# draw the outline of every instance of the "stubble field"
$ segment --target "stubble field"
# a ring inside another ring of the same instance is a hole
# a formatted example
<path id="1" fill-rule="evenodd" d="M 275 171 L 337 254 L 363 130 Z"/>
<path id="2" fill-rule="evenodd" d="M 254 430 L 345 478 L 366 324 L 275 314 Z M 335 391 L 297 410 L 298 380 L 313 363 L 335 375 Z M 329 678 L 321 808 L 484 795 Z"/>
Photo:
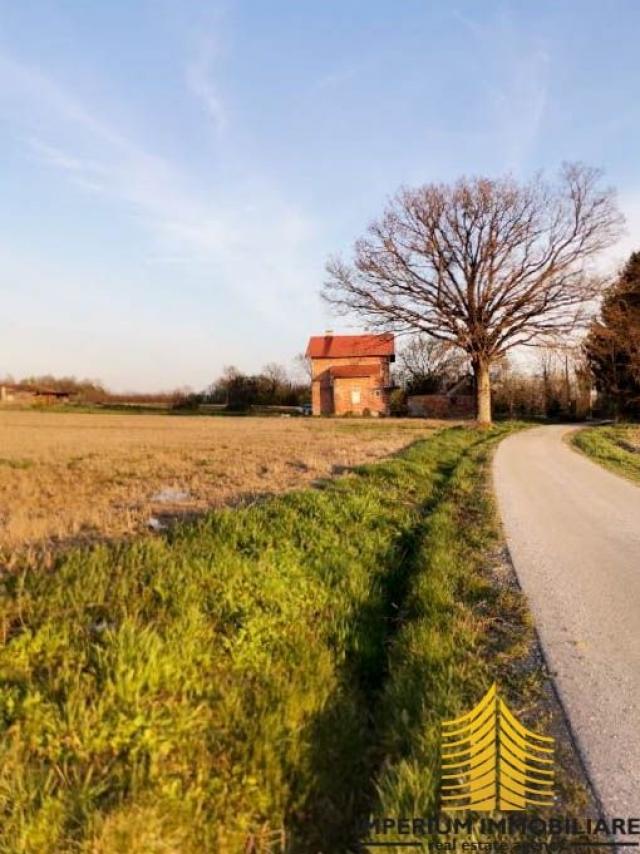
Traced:
<path id="1" fill-rule="evenodd" d="M 186 516 L 231 503 L 246 502 L 265 494 L 283 492 L 388 455 L 433 431 L 435 422 L 388 419 L 384 421 L 341 421 L 294 418 L 200 417 L 162 415 L 63 413 L 28 411 L 0 411 L 0 554 L 9 555 L 29 545 L 64 540 L 80 540 L 122 536 L 152 526 L 162 527 L 171 517 Z"/>

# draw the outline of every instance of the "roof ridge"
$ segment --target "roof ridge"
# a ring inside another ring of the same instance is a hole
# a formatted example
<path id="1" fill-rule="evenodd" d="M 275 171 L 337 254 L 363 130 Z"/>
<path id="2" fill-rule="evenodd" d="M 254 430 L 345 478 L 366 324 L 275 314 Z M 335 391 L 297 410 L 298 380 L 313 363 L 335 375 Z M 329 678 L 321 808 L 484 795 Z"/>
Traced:
<path id="1" fill-rule="evenodd" d="M 393 357 L 395 353 L 395 343 L 393 333 L 383 332 L 381 333 L 368 333 L 337 335 L 323 335 L 311 336 L 307 346 L 306 355 L 311 358 L 335 358 L 355 356 L 386 356 Z"/>

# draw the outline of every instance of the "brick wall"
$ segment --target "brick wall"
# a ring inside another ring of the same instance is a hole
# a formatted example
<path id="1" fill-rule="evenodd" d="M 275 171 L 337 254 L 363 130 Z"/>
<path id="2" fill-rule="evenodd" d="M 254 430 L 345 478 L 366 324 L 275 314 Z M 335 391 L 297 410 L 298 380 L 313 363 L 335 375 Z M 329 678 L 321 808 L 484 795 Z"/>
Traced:
<path id="1" fill-rule="evenodd" d="M 363 414 L 364 410 L 368 410 L 373 414 L 384 414 L 388 413 L 389 396 L 384 387 L 389 385 L 390 368 L 388 359 L 384 357 L 344 357 L 340 358 L 312 359 L 312 410 L 314 415 L 325 414 L 343 415 L 348 413 Z M 380 365 L 381 377 L 371 377 L 335 378 L 332 386 L 329 368 L 347 365 Z M 360 391 L 360 403 L 353 402 L 352 391 Z M 376 388 L 381 392 L 376 395 Z"/>
<path id="2" fill-rule="evenodd" d="M 372 414 L 378 414 L 385 413 L 387 405 L 386 394 L 380 387 L 379 379 L 372 377 L 361 377 L 357 378 L 335 378 L 333 386 L 333 393 L 334 411 L 336 415 L 343 415 L 349 413 L 361 415 L 367 410 Z"/>
<path id="3" fill-rule="evenodd" d="M 415 417 L 438 418 L 471 418 L 475 416 L 475 401 L 473 395 L 454 395 L 433 394 L 429 395 L 412 395 L 408 397 L 407 402 L 409 414 Z"/>
<path id="4" fill-rule="evenodd" d="M 312 381 L 312 411 L 314 415 L 327 414 L 333 414 L 333 392 L 329 383 L 318 380 Z"/>

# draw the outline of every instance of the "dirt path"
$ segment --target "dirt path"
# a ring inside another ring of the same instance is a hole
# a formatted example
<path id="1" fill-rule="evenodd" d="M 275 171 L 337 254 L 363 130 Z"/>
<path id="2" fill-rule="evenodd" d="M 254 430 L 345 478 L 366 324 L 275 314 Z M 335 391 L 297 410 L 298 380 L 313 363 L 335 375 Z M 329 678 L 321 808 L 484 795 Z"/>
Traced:
<path id="1" fill-rule="evenodd" d="M 500 444 L 494 463 L 495 486 L 509 548 L 519 580 L 528 598 L 547 659 L 595 789 L 608 816 L 632 817 L 640 812 L 640 488 L 604 470 L 570 448 L 564 440 L 572 428 L 563 425 L 538 428 L 513 435 Z"/>

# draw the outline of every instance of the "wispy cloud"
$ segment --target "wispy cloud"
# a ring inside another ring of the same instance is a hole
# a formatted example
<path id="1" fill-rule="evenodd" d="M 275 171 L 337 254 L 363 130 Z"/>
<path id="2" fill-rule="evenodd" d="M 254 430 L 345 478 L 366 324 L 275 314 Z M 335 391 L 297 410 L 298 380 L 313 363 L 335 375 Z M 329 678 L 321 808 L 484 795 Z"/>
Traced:
<path id="1" fill-rule="evenodd" d="M 530 35 L 519 28 L 507 7 L 497 17 L 480 21 L 454 9 L 452 14 L 468 33 L 481 59 L 485 81 L 479 80 L 479 85 L 484 89 L 487 105 L 488 119 L 492 121 L 500 149 L 504 152 L 505 168 L 518 172 L 524 169 L 540 137 L 548 104 L 550 77 L 550 57 L 544 45 L 533 41 Z"/>
<path id="2" fill-rule="evenodd" d="M 177 259 L 209 270 L 217 288 L 233 290 L 235 298 L 244 299 L 251 308 L 275 319 L 295 293 L 303 302 L 309 298 L 300 285 L 308 274 L 307 244 L 313 232 L 308 217 L 262 180 L 249 181 L 241 188 L 231 188 L 212 199 L 208 192 L 196 188 L 195 177 L 132 139 L 125 130 L 110 123 L 94 106 L 90 111 L 77 97 L 40 71 L 0 55 L 0 113 L 16 121 L 16 110 L 25 108 L 29 118 L 18 122 L 30 156 L 65 175 L 72 185 L 117 204 L 144 227 L 151 242 L 146 254 L 156 263 L 175 264 Z M 209 60 L 200 59 L 192 71 L 191 84 L 199 88 L 217 122 L 222 121 L 221 112 L 204 82 Z M 245 174 L 252 175 L 249 163 Z"/>
<path id="3" fill-rule="evenodd" d="M 494 100 L 495 116 L 505 143 L 508 169 L 519 171 L 526 167 L 528 159 L 532 153 L 540 137 L 548 101 L 549 65 L 549 57 L 542 49 L 533 49 L 520 56 L 512 56 L 503 87 L 495 93 Z"/>
<path id="4" fill-rule="evenodd" d="M 354 63 L 328 72 L 321 76 L 313 86 L 311 91 L 318 92 L 326 90 L 335 90 L 351 82 L 357 75 L 361 67 Z"/>
<path id="5" fill-rule="evenodd" d="M 228 126 L 228 116 L 223 102 L 213 78 L 213 67 L 217 52 L 214 40 L 210 38 L 202 40 L 195 56 L 187 65 L 186 74 L 186 82 L 189 90 L 202 104 L 207 114 L 217 131 L 222 131 Z"/>
<path id="6" fill-rule="evenodd" d="M 64 151 L 58 148 L 33 135 L 25 138 L 26 143 L 35 158 L 39 161 L 67 173 L 70 178 L 78 187 L 99 193 L 107 193 L 109 189 L 110 170 L 99 162 L 81 158 Z"/>

